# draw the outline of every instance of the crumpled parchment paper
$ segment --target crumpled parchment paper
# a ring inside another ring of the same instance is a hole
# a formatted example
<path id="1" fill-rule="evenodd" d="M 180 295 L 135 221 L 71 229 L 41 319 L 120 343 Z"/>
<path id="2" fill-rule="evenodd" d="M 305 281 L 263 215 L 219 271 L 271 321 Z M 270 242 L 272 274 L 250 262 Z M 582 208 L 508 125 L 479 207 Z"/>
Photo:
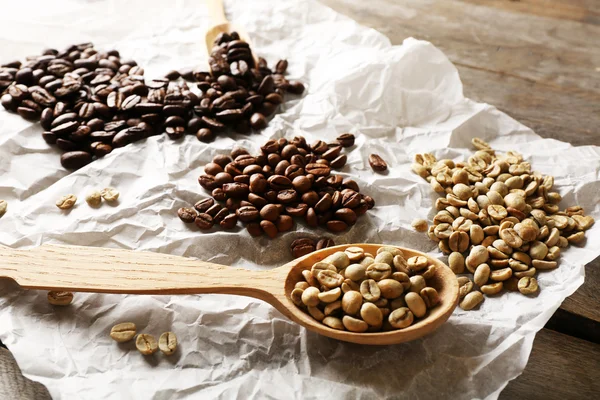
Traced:
<path id="1" fill-rule="evenodd" d="M 236 142 L 255 152 L 266 139 L 298 135 L 331 140 L 344 131 L 357 134 L 357 142 L 341 175 L 354 177 L 363 191 L 375 198 L 378 205 L 347 232 L 335 238 L 336 243 L 368 242 L 397 244 L 440 255 L 435 244 L 409 226 L 415 216 L 432 220 L 435 195 L 426 182 L 410 171 L 411 160 L 419 151 L 461 160 L 471 152 L 470 139 L 477 135 L 489 141 L 496 150 L 519 150 L 541 173 L 554 175 L 565 206 L 578 204 L 600 220 L 600 151 L 598 147 L 573 147 L 566 143 L 541 138 L 526 127 L 490 106 L 465 99 L 457 70 L 440 50 L 427 42 L 410 39 L 395 47 L 382 34 L 361 26 L 314 1 L 275 2 L 226 1 L 227 17 L 250 32 L 257 53 L 272 63 L 287 57 L 290 77 L 305 81 L 308 89 L 303 98 L 291 98 L 261 134 L 223 136 L 209 146 L 190 136 L 176 143 L 161 135 L 126 147 L 70 175 L 59 165 L 59 152 L 42 141 L 40 128 L 0 109 L 0 197 L 9 202 L 8 212 L 0 221 L 0 243 L 16 247 L 35 246 L 45 242 L 136 249 L 188 256 L 218 263 L 249 268 L 271 268 L 290 261 L 289 242 L 305 233 L 305 225 L 272 241 L 252 238 L 244 231 L 203 234 L 178 220 L 175 210 L 207 196 L 195 179 L 214 154 L 228 152 Z M 55 399 L 310 398 L 493 398 L 525 368 L 535 335 L 565 298 L 583 283 L 585 264 L 599 255 L 600 225 L 587 232 L 587 244 L 564 251 L 560 269 L 539 274 L 540 294 L 532 298 L 512 293 L 487 299 L 478 311 L 457 311 L 436 333 L 414 342 L 388 347 L 367 347 L 335 341 L 303 330 L 262 301 L 226 295 L 178 296 L 139 296 L 76 294 L 73 306 L 55 309 L 46 302 L 46 292 L 24 291 L 12 282 L 0 282 L 0 337 L 11 349 L 26 375 L 47 385 Z M 146 68 L 146 77 L 160 76 L 171 69 L 205 64 L 204 31 L 210 24 L 202 1 L 38 0 L 11 3 L 11 15 L 0 24 L 0 52 L 3 61 L 40 53 L 44 47 L 63 47 L 73 42 L 93 41 L 99 49 L 117 48 L 125 58 L 133 58 Z M 144 357 L 136 351 L 133 342 L 118 345 L 108 337 L 111 325 L 132 320 L 140 331 L 157 335 L 170 329 L 179 336 L 180 350 L 173 356 Z M 83 200 L 88 190 L 112 185 L 121 191 L 120 203 L 92 209 Z M 365 160 L 375 151 L 391 165 L 388 175 L 373 174 Z M 66 214 L 54 206 L 56 198 L 71 192 L 80 198 L 78 205 Z M 315 238 L 328 233 L 321 231 L 308 233 Z"/>

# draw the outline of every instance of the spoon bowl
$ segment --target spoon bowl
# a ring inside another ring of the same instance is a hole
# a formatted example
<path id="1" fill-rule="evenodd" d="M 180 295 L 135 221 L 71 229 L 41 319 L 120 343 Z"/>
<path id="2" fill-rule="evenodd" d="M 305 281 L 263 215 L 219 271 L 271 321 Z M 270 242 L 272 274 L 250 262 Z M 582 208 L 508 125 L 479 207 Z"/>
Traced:
<path id="1" fill-rule="evenodd" d="M 291 299 L 291 293 L 296 283 L 302 280 L 302 271 L 337 251 L 341 251 L 350 246 L 358 246 L 373 254 L 383 245 L 369 244 L 349 244 L 322 249 L 290 262 L 281 267 L 266 271 L 255 271 L 224 266 L 189 258 L 156 253 L 129 250 L 76 246 L 63 246 L 46 244 L 35 248 L 18 250 L 0 246 L 0 278 L 10 278 L 26 289 L 129 294 L 192 294 L 215 293 L 249 296 L 268 302 L 288 318 L 310 330 L 335 339 L 362 344 L 381 345 L 400 343 L 416 339 L 433 331 L 448 319 L 458 302 L 458 282 L 453 272 L 440 261 L 416 251 L 399 247 L 407 258 L 418 255 L 427 257 L 430 263 L 437 266 L 435 273 L 428 283 L 438 291 L 440 303 L 430 311 L 428 316 L 404 329 L 386 332 L 362 333 L 335 330 L 315 320 L 295 305 Z"/>

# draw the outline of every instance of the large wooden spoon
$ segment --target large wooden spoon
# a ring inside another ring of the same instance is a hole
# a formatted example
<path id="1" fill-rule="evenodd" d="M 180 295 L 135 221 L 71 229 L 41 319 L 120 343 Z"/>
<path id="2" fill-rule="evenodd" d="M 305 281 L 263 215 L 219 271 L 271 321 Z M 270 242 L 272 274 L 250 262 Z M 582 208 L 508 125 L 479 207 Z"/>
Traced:
<path id="1" fill-rule="evenodd" d="M 226 17 L 224 11 L 223 0 L 206 0 L 210 20 L 213 25 L 208 29 L 205 35 L 205 40 L 207 55 L 210 57 L 215 40 L 220 33 L 230 33 L 236 31 L 239 35 L 241 40 L 245 41 L 249 45 L 251 50 L 253 49 L 252 43 L 249 36 L 243 28 L 229 22 Z M 252 52 L 255 66 L 257 62 L 256 58 Z"/>
<path id="2" fill-rule="evenodd" d="M 0 247 L 0 277 L 13 278 L 22 288 L 66 291 L 133 294 L 189 294 L 216 293 L 249 296 L 268 302 L 288 318 L 310 330 L 329 337 L 349 342 L 373 345 L 395 344 L 416 339 L 433 331 L 448 319 L 458 302 L 458 282 L 453 272 L 440 261 L 413 250 L 401 248 L 407 258 L 416 255 L 422 255 L 438 266 L 434 277 L 427 281 L 429 285 L 437 289 L 441 300 L 439 305 L 431 310 L 428 316 L 405 329 L 378 333 L 355 333 L 332 329 L 315 320 L 295 305 L 289 296 L 295 284 L 303 278 L 301 272 L 331 254 L 351 246 L 359 246 L 374 255 L 381 244 L 358 244 L 337 246 L 320 250 L 295 260 L 281 267 L 266 271 L 255 271 L 228 267 L 183 257 L 149 252 L 92 247 L 47 245 L 36 248 L 17 250 L 6 247 Z"/>

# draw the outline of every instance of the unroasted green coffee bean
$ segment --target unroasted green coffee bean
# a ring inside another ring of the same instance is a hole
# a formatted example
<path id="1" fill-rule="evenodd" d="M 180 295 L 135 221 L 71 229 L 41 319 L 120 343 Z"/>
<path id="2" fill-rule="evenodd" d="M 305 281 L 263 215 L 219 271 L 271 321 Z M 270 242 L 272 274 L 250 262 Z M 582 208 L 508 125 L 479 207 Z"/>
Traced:
<path id="1" fill-rule="evenodd" d="M 307 283 L 309 282 L 302 281 L 304 282 L 298 282 L 295 284 L 295 288 L 301 289 L 304 290 L 311 286 Z"/>
<path id="2" fill-rule="evenodd" d="M 427 287 L 425 279 L 420 275 L 416 275 L 411 277 L 410 278 L 411 285 L 408 291 L 418 293 L 424 288 Z"/>
<path id="3" fill-rule="evenodd" d="M 133 339 L 136 334 L 136 324 L 129 322 L 121 323 L 116 325 L 111 328 L 110 337 L 117 342 L 121 343 L 126 342 Z"/>
<path id="4" fill-rule="evenodd" d="M 310 287 L 303 291 L 303 292 L 301 296 L 301 299 L 303 303 L 307 306 L 316 306 L 318 305 L 320 300 L 318 296 L 320 292 L 318 288 L 314 287 Z"/>
<path id="5" fill-rule="evenodd" d="M 360 316 L 368 325 L 373 326 L 381 326 L 383 319 L 383 315 L 381 311 L 375 304 L 366 302 L 362 305 L 360 311 Z"/>
<path id="6" fill-rule="evenodd" d="M 378 285 L 376 281 L 372 279 L 367 279 L 360 284 L 360 293 L 365 300 L 373 302 L 378 300 L 381 296 L 381 292 Z"/>
<path id="7" fill-rule="evenodd" d="M 337 268 L 332 264 L 324 262 L 318 262 L 312 265 L 311 272 L 313 276 L 318 277 L 319 272 L 323 271 L 324 270 L 330 270 L 337 273 Z"/>
<path id="8" fill-rule="evenodd" d="M 413 323 L 414 317 L 412 313 L 409 308 L 405 307 L 400 307 L 391 312 L 389 316 L 388 315 L 388 320 L 392 327 L 399 329 L 405 328 L 409 326 Z"/>
<path id="9" fill-rule="evenodd" d="M 503 286 L 503 282 L 496 282 L 498 283 L 489 284 L 481 286 L 480 287 L 481 292 L 482 292 L 487 295 L 494 295 L 498 293 L 502 290 Z"/>
<path id="10" fill-rule="evenodd" d="M 344 326 L 341 320 L 338 318 L 330 316 L 326 316 L 322 321 L 322 323 L 329 327 L 333 329 L 342 330 L 344 330 Z"/>
<path id="11" fill-rule="evenodd" d="M 104 200 L 108 202 L 114 202 L 118 200 L 120 194 L 116 189 L 111 187 L 107 187 L 101 191 L 101 195 Z"/>
<path id="12" fill-rule="evenodd" d="M 299 288 L 294 288 L 291 293 L 290 296 L 292 300 L 297 306 L 301 306 L 303 304 L 302 297 L 303 294 L 305 289 Z"/>
<path id="13" fill-rule="evenodd" d="M 156 340 L 153 335 L 147 334 L 139 334 L 136 339 L 136 347 L 140 353 L 146 355 L 150 355 L 154 353 L 158 350 L 158 344 Z"/>
<path id="14" fill-rule="evenodd" d="M 426 268 L 429 264 L 429 262 L 427 258 L 423 256 L 413 256 L 415 257 L 411 257 L 407 260 L 407 264 L 410 271 L 416 272 L 420 271 Z"/>
<path id="15" fill-rule="evenodd" d="M 175 352 L 177 348 L 177 344 L 178 344 L 176 335 L 172 332 L 163 332 L 159 338 L 158 346 L 162 353 L 166 355 L 171 355 Z"/>
<path id="16" fill-rule="evenodd" d="M 398 297 L 403 293 L 404 289 L 402 283 L 399 282 L 393 279 L 383 279 L 377 283 L 379 287 L 381 292 L 381 296 L 386 299 L 394 299 Z"/>
<path id="17" fill-rule="evenodd" d="M 356 315 L 359 311 L 362 304 L 363 300 L 361 293 L 354 291 L 349 291 L 344 294 L 342 298 L 342 310 L 347 314 L 352 315 Z"/>
<path id="18" fill-rule="evenodd" d="M 344 282 L 344 278 L 336 272 L 329 270 L 322 270 L 317 274 L 317 279 L 320 284 L 329 288 L 333 288 L 338 287 Z"/>
<path id="19" fill-rule="evenodd" d="M 311 272 L 310 270 L 304 270 L 303 269 L 302 274 L 306 281 L 310 286 L 316 287 L 318 286 L 318 282 Z"/>
<path id="20" fill-rule="evenodd" d="M 459 285 L 459 294 L 461 298 L 465 296 L 472 291 L 472 290 L 474 286 L 472 281 L 467 277 L 462 276 L 457 278 Z"/>
<path id="21" fill-rule="evenodd" d="M 366 331 L 367 331 L 368 327 L 369 327 L 367 323 L 359 319 L 358 319 L 347 315 L 343 317 L 342 322 L 345 328 L 351 332 L 362 333 Z"/>
<path id="22" fill-rule="evenodd" d="M 375 262 L 373 257 L 368 256 L 364 256 L 366 257 L 362 259 L 359 264 L 364 266 L 365 268 L 374 263 Z"/>
<path id="23" fill-rule="evenodd" d="M 349 279 L 345 279 L 344 282 L 341 287 L 343 293 L 345 293 L 349 291 L 357 291 L 357 293 L 360 289 L 359 284 Z"/>
<path id="24" fill-rule="evenodd" d="M 400 272 L 394 272 L 391 277 L 393 279 L 397 281 L 402 284 L 404 291 L 408 291 L 410 289 L 411 283 L 410 278 L 406 273 Z"/>
<path id="25" fill-rule="evenodd" d="M 342 309 L 342 302 L 339 300 L 333 302 L 326 305 L 324 309 L 324 313 L 327 317 L 328 316 Z"/>
<path id="26" fill-rule="evenodd" d="M 399 297 L 399 298 L 392 300 L 389 305 L 392 310 L 394 310 L 402 307 L 406 307 L 406 303 L 404 297 Z"/>
<path id="27" fill-rule="evenodd" d="M 440 300 L 439 295 L 436 289 L 431 287 L 425 287 L 420 291 L 420 295 L 424 302 L 427 307 L 428 308 L 432 308 L 436 306 L 439 302 Z"/>
<path id="28" fill-rule="evenodd" d="M 530 244 L 529 253 L 532 259 L 541 260 L 545 258 L 548 253 L 548 249 L 547 245 L 539 241 L 535 241 Z"/>
<path id="29" fill-rule="evenodd" d="M 318 294 L 319 300 L 325 303 L 330 303 L 336 301 L 341 295 L 342 290 L 338 287 L 328 291 L 322 292 Z"/>
<path id="30" fill-rule="evenodd" d="M 535 278 L 531 277 L 522 277 L 518 282 L 518 290 L 523 294 L 527 295 L 536 293 L 538 290 L 538 286 L 537 281 Z"/>
<path id="31" fill-rule="evenodd" d="M 352 264 L 346 268 L 344 276 L 354 281 L 359 281 L 363 279 L 365 277 L 366 273 L 366 267 L 360 264 Z"/>
<path id="32" fill-rule="evenodd" d="M 323 261 L 332 264 L 339 270 L 343 269 L 349 266 L 350 264 L 350 260 L 348 256 L 345 252 L 339 251 L 337 252 L 332 254 L 324 259 Z"/>
<path id="33" fill-rule="evenodd" d="M 521 278 L 527 276 L 531 277 L 535 276 L 536 272 L 537 272 L 536 268 L 532 267 L 524 271 L 513 272 L 513 276 L 520 279 Z"/>
<path id="34" fill-rule="evenodd" d="M 379 254 L 382 252 L 388 252 L 395 256 L 399 255 L 400 256 L 404 256 L 403 252 L 398 248 L 397 247 L 389 246 L 382 246 L 377 250 L 377 254 Z"/>
<path id="35" fill-rule="evenodd" d="M 73 293 L 64 291 L 49 291 L 47 295 L 48 302 L 53 305 L 58 306 L 66 306 L 72 303 L 74 297 Z"/>
<path id="36" fill-rule="evenodd" d="M 419 232 L 423 232 L 427 231 L 428 227 L 427 221 L 426 221 L 422 219 L 414 219 L 411 225 L 415 230 Z"/>
<path id="37" fill-rule="evenodd" d="M 355 262 L 360 260 L 364 258 L 364 251 L 361 247 L 357 247 L 355 246 L 353 247 L 349 247 L 344 250 L 344 251 L 348 256 L 348 257 L 351 262 Z"/>
<path id="38" fill-rule="evenodd" d="M 394 264 L 393 263 L 393 257 L 394 257 L 390 252 L 384 251 L 385 252 L 380 252 L 376 255 L 375 259 L 375 263 L 384 263 L 390 265 Z"/>
<path id="39" fill-rule="evenodd" d="M 413 313 L 416 318 L 420 318 L 425 315 L 427 310 L 426 305 L 421 296 L 418 293 L 410 292 L 406 294 L 404 299 L 409 309 Z"/>
<path id="40" fill-rule="evenodd" d="M 318 321 L 322 321 L 325 317 L 325 316 L 321 310 L 318 307 L 314 306 L 310 306 L 308 307 L 307 308 L 309 313 L 314 319 Z"/>
<path id="41" fill-rule="evenodd" d="M 459 306 L 464 310 L 471 310 L 478 306 L 484 299 L 482 293 L 478 291 L 473 291 L 466 294 L 466 295 L 460 303 Z"/>
<path id="42" fill-rule="evenodd" d="M 422 271 L 421 272 L 421 277 L 422 275 L 424 279 L 428 280 L 432 278 L 436 274 L 437 266 L 435 265 L 429 265 L 426 270 Z"/>
<path id="43" fill-rule="evenodd" d="M 499 270 L 495 270 L 490 273 L 490 279 L 497 282 L 500 281 L 504 281 L 508 279 L 512 276 L 513 272 L 511 268 L 507 267 Z"/>
<path id="44" fill-rule="evenodd" d="M 101 194 L 99 191 L 95 190 L 87 194 L 85 201 L 92 207 L 97 207 L 101 204 L 102 198 Z"/>
<path id="45" fill-rule="evenodd" d="M 464 272 L 465 266 L 465 262 L 464 258 L 462 254 L 458 252 L 453 252 L 449 255 L 448 260 L 449 266 L 452 271 L 456 274 L 461 274 Z"/>
<path id="46" fill-rule="evenodd" d="M 481 245 L 477 245 L 479 246 L 474 246 L 471 250 L 469 256 L 471 263 L 473 266 L 475 268 L 481 264 L 486 262 L 489 258 L 488 249 Z"/>
<path id="47" fill-rule="evenodd" d="M 390 277 L 392 273 L 392 269 L 390 265 L 386 263 L 379 263 L 377 262 L 370 265 L 366 268 L 366 276 L 370 279 L 377 281 Z M 380 253 L 383 254 L 390 254 L 388 253 Z"/>
<path id="48" fill-rule="evenodd" d="M 70 195 L 63 196 L 59 199 L 56 202 L 56 206 L 61 209 L 65 210 L 69 209 L 73 207 L 77 201 L 77 197 L 72 194 L 68 194 Z"/>
<path id="49" fill-rule="evenodd" d="M 478 286 L 482 286 L 486 284 L 490 277 L 491 270 L 488 264 L 484 263 L 479 265 L 475 271 L 474 278 L 474 283 Z"/>
<path id="50" fill-rule="evenodd" d="M 393 264 L 396 271 L 408 274 L 410 273 L 407 262 L 404 257 L 400 255 L 396 255 L 393 259 Z"/>

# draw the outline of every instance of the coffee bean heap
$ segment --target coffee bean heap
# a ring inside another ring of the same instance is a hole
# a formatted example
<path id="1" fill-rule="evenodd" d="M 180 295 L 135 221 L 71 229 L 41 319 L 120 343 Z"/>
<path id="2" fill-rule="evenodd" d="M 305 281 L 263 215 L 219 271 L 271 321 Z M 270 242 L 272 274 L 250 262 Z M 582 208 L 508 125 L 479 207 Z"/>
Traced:
<path id="1" fill-rule="evenodd" d="M 142 139 L 165 132 L 172 139 L 179 139 L 187 133 L 196 135 L 199 140 L 208 142 L 218 133 L 232 127 L 236 132 L 247 133 L 252 129 L 263 129 L 267 124 L 267 117 L 271 116 L 282 102 L 285 92 L 300 94 L 305 90 L 301 82 L 286 81 L 283 75 L 287 68 L 287 60 L 277 62 L 275 73 L 268 68 L 265 60 L 260 58 L 256 69 L 247 43 L 240 41 L 236 33 L 219 35 L 210 61 L 215 76 L 205 72 L 169 72 L 166 77 L 147 81 L 144 77 L 144 70 L 134 61 L 121 60 L 118 51 L 97 52 L 91 43 L 72 45 L 62 52 L 52 49 L 45 50 L 42 55 L 29 57 L 25 63 L 15 61 L 0 66 L 0 82 L 1 104 L 9 111 L 16 112 L 27 120 L 40 121 L 45 132 L 41 135 L 46 142 L 62 150 L 61 163 L 66 169 L 78 169 L 117 148 Z M 198 81 L 199 97 L 180 76 L 189 81 Z"/>
<path id="2" fill-rule="evenodd" d="M 585 215 L 581 207 L 573 206 L 561 211 L 559 207 L 561 195 L 553 190 L 554 177 L 532 171 L 530 163 L 524 161 L 522 155 L 512 151 L 499 155 L 483 140 L 476 138 L 471 141 L 478 150 L 465 162 L 456 162 L 448 159 L 439 161 L 431 154 L 418 154 L 412 167 L 413 171 L 428 181 L 435 191 L 446 196 L 437 199 L 435 206 L 438 212 L 428 230 L 428 236 L 439 244 L 440 251 L 449 255 L 448 264 L 456 274 L 473 273 L 473 280 L 465 275 L 460 277 L 461 308 L 469 310 L 479 305 L 484 299 L 483 295 L 495 295 L 506 289 L 528 295 L 537 293 L 538 285 L 535 276 L 538 271 L 557 269 L 561 250 L 585 240 L 585 231 L 594 224 L 594 218 Z M 481 291 L 473 291 L 475 284 Z"/>
<path id="3" fill-rule="evenodd" d="M 436 307 L 440 302 L 438 291 L 426 283 L 436 274 L 436 268 L 425 256 L 414 256 L 407 259 L 400 249 L 390 246 L 381 246 L 375 255 L 366 252 L 362 247 L 354 246 L 335 253 L 316 263 L 311 268 L 302 271 L 303 280 L 296 283 L 290 297 L 295 304 L 316 319 L 332 329 L 345 330 L 357 333 L 387 331 L 406 328 L 418 319 L 426 318 L 429 309 Z"/>
<path id="4" fill-rule="evenodd" d="M 354 137 L 350 134 L 343 134 L 336 142 L 328 144 L 320 140 L 308 145 L 303 137 L 295 137 L 290 141 L 284 139 L 270 140 L 263 145 L 259 155 L 253 156 L 243 149 L 233 149 L 231 156 L 219 155 L 204 167 L 204 173 L 198 179 L 201 186 L 212 193 L 212 197 L 198 202 L 193 208 L 183 208 L 178 211 L 179 217 L 186 223 L 195 222 L 200 229 L 207 230 L 218 224 L 224 229 L 233 229 L 239 220 L 244 223 L 252 236 L 268 235 L 272 239 L 279 233 L 293 229 L 293 217 L 301 217 L 310 228 L 322 226 L 332 232 L 339 233 L 355 223 L 358 217 L 374 206 L 372 197 L 359 193 L 359 186 L 355 181 L 331 174 L 331 170 L 343 167 L 348 157 L 342 153 L 342 148 L 354 145 Z M 217 202 L 226 202 L 224 206 Z"/>
<path id="5" fill-rule="evenodd" d="M 335 246 L 335 242 L 332 239 L 324 237 L 318 240 L 314 240 L 308 237 L 305 237 L 296 239 L 291 243 L 290 248 L 291 253 L 294 258 L 298 258 L 313 252 L 319 250 L 329 247 Z"/>

